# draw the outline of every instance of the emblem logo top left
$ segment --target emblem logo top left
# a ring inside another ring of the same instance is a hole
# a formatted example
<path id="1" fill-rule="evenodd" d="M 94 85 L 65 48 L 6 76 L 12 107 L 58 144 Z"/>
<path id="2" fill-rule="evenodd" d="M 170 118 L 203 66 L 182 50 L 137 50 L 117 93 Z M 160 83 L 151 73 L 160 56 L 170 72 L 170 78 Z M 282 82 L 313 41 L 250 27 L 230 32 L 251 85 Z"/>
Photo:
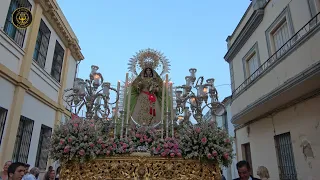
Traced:
<path id="1" fill-rule="evenodd" d="M 12 22 L 14 26 L 20 29 L 25 29 L 31 25 L 32 21 L 32 14 L 30 10 L 26 8 L 20 7 L 22 8 L 18 8 L 13 12 L 12 17 Z"/>

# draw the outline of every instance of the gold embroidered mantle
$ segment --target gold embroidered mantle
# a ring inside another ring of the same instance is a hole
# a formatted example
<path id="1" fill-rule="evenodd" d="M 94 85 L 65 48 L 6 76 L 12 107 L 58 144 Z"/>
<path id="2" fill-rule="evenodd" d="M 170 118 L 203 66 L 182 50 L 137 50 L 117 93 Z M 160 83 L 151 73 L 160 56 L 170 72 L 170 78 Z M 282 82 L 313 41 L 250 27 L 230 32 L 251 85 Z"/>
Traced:
<path id="1" fill-rule="evenodd" d="M 221 180 L 221 176 L 219 166 L 210 164 L 201 163 L 197 160 L 186 160 L 178 158 L 143 157 L 123 156 L 119 156 L 117 157 L 110 157 L 102 159 L 96 159 L 92 161 L 81 164 L 79 163 L 71 163 L 63 165 L 60 175 L 60 180 L 101 180 L 112 179 L 123 180 L 127 179 L 136 180 L 181 180 Z"/>

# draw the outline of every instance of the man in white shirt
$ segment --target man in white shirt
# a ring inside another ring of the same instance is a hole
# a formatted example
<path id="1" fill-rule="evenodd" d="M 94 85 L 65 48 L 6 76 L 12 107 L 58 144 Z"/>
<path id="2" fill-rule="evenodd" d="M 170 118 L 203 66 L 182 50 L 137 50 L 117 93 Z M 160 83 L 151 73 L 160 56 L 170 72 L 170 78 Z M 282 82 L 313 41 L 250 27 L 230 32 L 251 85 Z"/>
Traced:
<path id="1" fill-rule="evenodd" d="M 37 180 L 40 173 L 40 172 L 39 168 L 35 167 L 33 167 L 30 171 L 30 173 L 26 175 L 21 179 L 23 180 Z"/>
<path id="2" fill-rule="evenodd" d="M 250 168 L 251 168 L 249 163 L 248 162 L 243 160 L 244 161 L 240 161 L 236 164 L 239 176 L 240 177 L 233 180 L 261 180 L 256 178 L 255 178 L 251 176 L 250 172 Z"/>

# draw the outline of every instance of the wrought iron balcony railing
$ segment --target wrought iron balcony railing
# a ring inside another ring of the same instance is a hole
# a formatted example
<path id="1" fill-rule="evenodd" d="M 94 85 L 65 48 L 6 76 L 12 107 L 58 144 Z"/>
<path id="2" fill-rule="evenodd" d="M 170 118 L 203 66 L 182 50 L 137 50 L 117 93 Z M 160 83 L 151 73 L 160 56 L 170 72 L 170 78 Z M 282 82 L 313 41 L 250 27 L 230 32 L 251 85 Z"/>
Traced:
<path id="1" fill-rule="evenodd" d="M 300 43 L 297 43 L 304 39 L 312 30 L 320 24 L 320 12 L 319 12 L 295 34 L 281 47 L 272 55 L 253 73 L 236 89 L 232 92 L 233 99 L 239 96 L 244 90 L 248 88 L 260 77 L 269 69 L 277 63 L 281 61 L 278 60 L 280 59 L 287 54 L 287 52 Z"/>

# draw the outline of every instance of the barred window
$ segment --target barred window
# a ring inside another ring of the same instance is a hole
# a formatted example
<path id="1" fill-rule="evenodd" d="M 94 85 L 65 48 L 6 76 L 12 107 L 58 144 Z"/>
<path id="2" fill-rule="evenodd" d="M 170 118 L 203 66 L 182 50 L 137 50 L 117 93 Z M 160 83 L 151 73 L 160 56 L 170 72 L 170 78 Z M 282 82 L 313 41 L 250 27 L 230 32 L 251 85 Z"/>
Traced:
<path id="1" fill-rule="evenodd" d="M 59 83 L 60 81 L 62 68 L 63 64 L 64 50 L 60 44 L 59 44 L 57 40 L 56 43 L 54 53 L 52 65 L 51 74 L 55 80 L 56 79 Z"/>
<path id="2" fill-rule="evenodd" d="M 39 139 L 37 154 L 36 158 L 35 167 L 37 167 L 41 170 L 46 170 L 47 162 L 48 158 L 50 141 L 52 132 L 52 128 L 48 127 L 49 126 L 42 125 L 41 128 Z"/>
<path id="3" fill-rule="evenodd" d="M 8 113 L 7 109 L 5 109 L 1 107 L 0 108 L 0 145 L 1 145 L 3 133 L 4 133 L 5 124 L 7 115 L 7 111 Z"/>
<path id="4" fill-rule="evenodd" d="M 29 152 L 32 135 L 34 123 L 34 121 L 23 116 L 22 117 L 21 115 L 15 143 L 15 144 L 12 161 L 13 160 L 15 162 L 20 162 L 27 163 Z"/>
<path id="5" fill-rule="evenodd" d="M 34 61 L 37 62 L 38 65 L 43 68 L 45 67 L 45 65 L 49 43 L 51 32 L 44 22 L 45 21 L 41 20 L 39 29 L 36 42 L 35 48 L 33 56 Z"/>
<path id="6" fill-rule="evenodd" d="M 17 45 L 23 48 L 24 41 L 26 33 L 26 29 L 19 29 L 15 27 L 12 23 L 12 15 L 13 13 L 17 8 L 24 7 L 30 10 L 31 10 L 32 7 L 28 0 L 11 0 L 11 2 L 8 11 L 4 27 L 4 32 L 12 39 L 17 43 Z"/>
<path id="7" fill-rule="evenodd" d="M 280 180 L 297 180 L 297 175 L 295 165 L 293 152 L 291 138 L 290 132 L 282 134 L 274 136 L 276 151 L 277 155 L 279 172 Z"/>

